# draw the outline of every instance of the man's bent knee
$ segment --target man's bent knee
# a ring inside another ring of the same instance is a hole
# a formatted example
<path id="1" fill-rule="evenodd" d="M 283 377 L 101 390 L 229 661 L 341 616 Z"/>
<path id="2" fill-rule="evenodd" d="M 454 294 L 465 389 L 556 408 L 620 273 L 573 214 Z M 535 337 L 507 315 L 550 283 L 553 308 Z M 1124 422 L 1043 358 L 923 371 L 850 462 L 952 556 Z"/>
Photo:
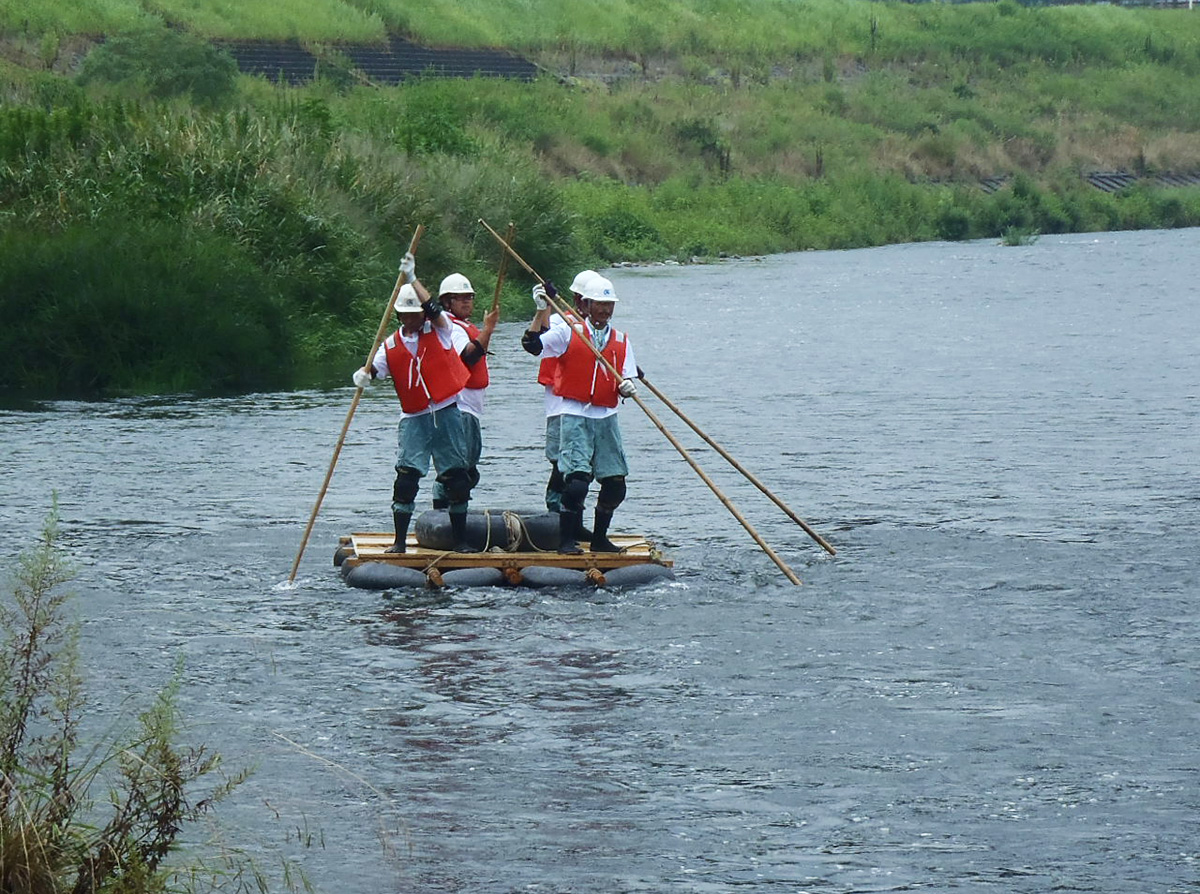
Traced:
<path id="1" fill-rule="evenodd" d="M 418 492 L 421 475 L 416 469 L 409 467 L 399 467 L 397 472 L 393 488 L 393 511 L 411 511 Z"/>
<path id="2" fill-rule="evenodd" d="M 624 501 L 627 492 L 625 476 L 611 476 L 599 480 L 600 487 L 597 497 L 597 507 L 608 512 L 612 512 Z"/>
<path id="3" fill-rule="evenodd" d="M 566 476 L 562 497 L 562 505 L 564 509 L 573 512 L 582 512 L 591 478 L 587 473 L 575 472 Z"/>
<path id="4" fill-rule="evenodd" d="M 442 483 L 445 489 L 446 498 L 451 505 L 469 502 L 473 484 L 469 469 L 458 467 L 446 471 L 438 476 L 438 481 Z"/>

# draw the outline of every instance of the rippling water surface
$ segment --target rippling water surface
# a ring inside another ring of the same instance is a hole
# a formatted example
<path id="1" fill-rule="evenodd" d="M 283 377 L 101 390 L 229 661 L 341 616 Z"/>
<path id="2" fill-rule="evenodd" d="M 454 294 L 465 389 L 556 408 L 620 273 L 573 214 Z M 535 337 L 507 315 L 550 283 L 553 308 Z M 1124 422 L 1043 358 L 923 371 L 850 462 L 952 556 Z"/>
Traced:
<path id="1" fill-rule="evenodd" d="M 1199 691 L 1200 399 L 1200 231 L 1042 237 L 1033 247 L 933 244 L 789 255 L 703 267 L 612 270 L 620 301 L 616 321 L 630 332 L 647 377 L 839 550 L 831 558 L 651 397 L 645 399 L 805 584 L 794 588 L 634 405 L 621 412 L 631 463 L 630 495 L 613 527 L 649 534 L 676 559 L 677 582 L 629 591 L 477 590 L 415 595 L 346 589 L 330 562 L 339 534 L 387 528 L 396 398 L 379 386 L 360 405 L 294 587 L 284 586 L 353 393 L 351 388 L 213 400 L 59 403 L 0 413 L 0 517 L 10 558 L 38 528 L 56 489 L 66 544 L 75 556 L 91 698 L 100 719 L 129 715 L 186 659 L 183 700 L 192 736 L 258 772 L 221 811 L 225 838 L 251 850 L 266 869 L 294 859 L 319 889 L 332 892 L 841 892 L 914 890 L 1188 892 L 1200 885 Z M 479 507 L 536 507 L 544 480 L 541 399 L 515 323 L 498 330 Z"/>

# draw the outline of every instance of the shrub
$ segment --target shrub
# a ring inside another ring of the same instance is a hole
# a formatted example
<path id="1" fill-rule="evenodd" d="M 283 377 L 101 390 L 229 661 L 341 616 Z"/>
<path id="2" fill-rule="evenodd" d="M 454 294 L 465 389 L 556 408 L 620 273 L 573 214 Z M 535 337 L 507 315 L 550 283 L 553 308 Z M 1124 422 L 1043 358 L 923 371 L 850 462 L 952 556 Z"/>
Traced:
<path id="1" fill-rule="evenodd" d="M 262 272 L 236 245 L 221 237 L 165 223 L 150 227 L 110 219 L 97 226 L 77 226 L 55 234 L 11 230 L 0 237 L 0 310 L 9 323 L 0 330 L 0 392 L 86 397 L 177 391 L 216 393 L 285 384 L 297 356 L 274 280 Z M 70 363 L 54 361 L 58 357 L 71 357 Z"/>
<path id="2" fill-rule="evenodd" d="M 654 222 L 655 215 L 651 208 L 651 191 L 634 187 L 579 183 L 568 192 L 568 203 L 578 208 L 587 208 L 586 214 L 579 221 L 588 254 L 609 263 L 624 260 L 647 260 L 661 258 L 670 253 L 661 232 Z"/>
<path id="3" fill-rule="evenodd" d="M 114 37 L 92 50 L 85 59 L 78 76 L 80 84 L 103 83 L 131 85 L 157 98 L 185 95 L 202 104 L 216 104 L 232 94 L 237 72 L 237 65 L 229 54 L 195 35 L 164 28 L 150 28 Z"/>
<path id="4" fill-rule="evenodd" d="M 467 131 L 468 106 L 456 101 L 455 92 L 458 85 L 447 85 L 434 78 L 417 82 L 402 93 L 405 99 L 403 109 L 398 111 L 394 129 L 396 145 L 410 155 L 444 154 L 468 157 L 478 154 L 478 147 Z"/>
<path id="5" fill-rule="evenodd" d="M 1010 226 L 1004 230 L 1001 236 L 1002 244 L 1011 247 L 1032 245 L 1036 242 L 1039 235 L 1038 231 L 1022 227 Z"/>
<path id="6" fill-rule="evenodd" d="M 969 237 L 971 221 L 969 214 L 961 208 L 953 205 L 949 205 L 939 211 L 935 226 L 938 235 L 941 239 L 949 241 L 960 241 Z"/>
<path id="7" fill-rule="evenodd" d="M 730 171 L 730 148 L 727 140 L 721 134 L 718 127 L 712 120 L 692 117 L 678 122 L 673 127 L 675 140 L 680 149 L 686 153 L 695 153 L 711 168 L 717 169 L 726 176 Z"/>
<path id="8" fill-rule="evenodd" d="M 220 771 L 220 756 L 203 749 L 178 746 L 178 716 L 175 703 L 179 675 L 138 718 L 135 729 L 102 747 L 84 747 L 80 741 L 80 714 L 85 702 L 77 652 L 78 624 L 67 616 L 68 593 L 62 589 L 74 573 L 57 546 L 57 506 L 55 502 L 36 545 L 20 557 L 12 591 L 0 603 L 0 770 L 0 891 L 27 894 L 114 892 L 144 894 L 182 890 L 164 864 L 184 828 L 204 815 L 246 778 L 244 773 L 225 779 L 198 798 L 195 787 Z M 100 809 L 92 792 L 103 783 L 107 790 Z"/>

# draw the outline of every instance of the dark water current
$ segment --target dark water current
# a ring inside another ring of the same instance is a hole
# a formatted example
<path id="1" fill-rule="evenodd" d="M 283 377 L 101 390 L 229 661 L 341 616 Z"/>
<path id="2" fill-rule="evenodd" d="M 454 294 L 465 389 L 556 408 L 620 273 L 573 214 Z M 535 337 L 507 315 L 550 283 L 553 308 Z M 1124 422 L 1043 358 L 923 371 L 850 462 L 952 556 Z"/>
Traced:
<path id="1" fill-rule="evenodd" d="M 931 244 L 782 256 L 693 268 L 615 269 L 619 324 L 629 330 L 648 377 L 840 550 L 831 558 L 649 396 L 648 401 L 805 584 L 794 588 L 633 405 L 622 412 L 633 477 L 615 528 L 653 536 L 677 561 L 677 582 L 628 592 L 487 589 L 418 597 L 346 589 L 330 562 L 339 534 L 386 528 L 396 398 L 376 387 L 360 407 L 294 587 L 284 586 L 353 390 L 57 405 L 0 413 L 0 519 L 9 558 L 37 531 L 53 490 L 60 492 L 65 543 L 77 557 L 86 660 L 95 710 L 110 723 L 138 708 L 185 657 L 183 701 L 192 737 L 259 771 L 221 812 L 225 843 L 247 849 L 270 875 L 287 858 L 327 892 L 864 892 L 912 890 L 1182 892 L 1200 888 L 1200 460 L 1200 230 L 1044 237 L 1031 247 Z M 536 507 L 545 473 L 540 395 L 513 323 L 498 334 L 480 506 Z"/>

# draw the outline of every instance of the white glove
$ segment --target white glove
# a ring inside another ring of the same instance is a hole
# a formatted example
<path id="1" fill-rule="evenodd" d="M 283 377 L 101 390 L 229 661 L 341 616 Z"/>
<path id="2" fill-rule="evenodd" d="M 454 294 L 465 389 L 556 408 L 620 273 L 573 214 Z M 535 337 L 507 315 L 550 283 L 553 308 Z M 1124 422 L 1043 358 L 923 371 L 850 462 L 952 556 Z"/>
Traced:
<path id="1" fill-rule="evenodd" d="M 411 252 L 406 252 L 399 266 L 399 271 L 405 276 L 405 282 L 413 282 L 415 279 L 415 258 Z"/>
<path id="2" fill-rule="evenodd" d="M 625 378 L 618 384 L 618 391 L 621 397 L 629 398 L 635 395 L 637 391 L 637 387 L 634 381 L 629 378 Z"/>
<path id="3" fill-rule="evenodd" d="M 534 286 L 532 290 L 532 296 L 537 310 L 544 310 L 549 306 L 548 301 L 548 295 L 544 286 L 540 283 Z"/>
<path id="4" fill-rule="evenodd" d="M 364 389 L 369 385 L 372 380 L 370 373 L 365 368 L 359 368 L 354 372 L 352 377 L 354 385 L 360 389 Z"/>

